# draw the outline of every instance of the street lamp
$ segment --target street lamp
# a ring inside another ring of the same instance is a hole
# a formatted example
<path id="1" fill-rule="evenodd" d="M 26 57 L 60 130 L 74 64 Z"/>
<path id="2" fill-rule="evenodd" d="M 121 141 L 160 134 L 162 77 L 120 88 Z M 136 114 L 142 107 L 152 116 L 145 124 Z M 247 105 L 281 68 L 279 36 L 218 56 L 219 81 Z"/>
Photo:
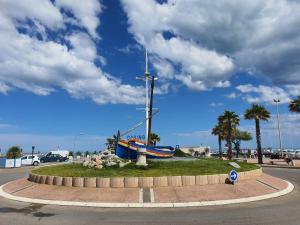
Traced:
<path id="1" fill-rule="evenodd" d="M 282 140 L 280 127 L 279 114 L 278 104 L 280 103 L 280 99 L 274 99 L 275 105 L 276 103 L 277 115 L 277 127 L 278 131 L 279 143 L 279 149 L 282 155 Z"/>

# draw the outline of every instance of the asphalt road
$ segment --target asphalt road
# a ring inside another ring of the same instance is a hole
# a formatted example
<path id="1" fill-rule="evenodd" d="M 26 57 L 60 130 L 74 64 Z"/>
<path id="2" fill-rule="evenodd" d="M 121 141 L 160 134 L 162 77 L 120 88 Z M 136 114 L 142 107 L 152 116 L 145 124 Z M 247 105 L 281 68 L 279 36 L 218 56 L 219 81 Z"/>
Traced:
<path id="1" fill-rule="evenodd" d="M 97 208 L 75 207 L 52 206 L 14 202 L 0 197 L 0 225 L 33 225 L 37 224 L 58 225 L 64 224 L 67 225 L 79 225 L 92 224 L 111 225 L 116 224 L 121 225 L 150 224 L 176 225 L 201 224 L 210 225 L 214 224 L 231 225 L 300 225 L 300 196 L 299 192 L 300 182 L 300 170 L 294 169 L 285 169 L 265 168 L 264 172 L 291 181 L 295 186 L 295 190 L 288 195 L 273 199 L 250 203 L 239 204 L 224 206 L 217 206 L 190 208 L 173 208 L 121 209 L 107 209 Z M 9 181 L 24 176 L 29 168 L 24 169 L 9 170 L 0 170 L 0 185 Z"/>

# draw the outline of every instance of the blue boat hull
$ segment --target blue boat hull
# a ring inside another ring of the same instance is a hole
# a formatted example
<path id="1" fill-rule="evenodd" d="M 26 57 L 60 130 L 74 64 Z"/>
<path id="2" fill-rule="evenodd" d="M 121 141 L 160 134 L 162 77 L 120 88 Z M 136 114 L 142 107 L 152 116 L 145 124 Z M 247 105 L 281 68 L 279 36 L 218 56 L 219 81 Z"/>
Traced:
<path id="1" fill-rule="evenodd" d="M 116 155 L 121 158 L 128 159 L 136 159 L 138 154 L 138 149 L 141 147 L 145 147 L 145 145 L 137 144 L 133 142 L 129 142 L 123 141 L 118 141 L 118 142 L 116 146 Z M 173 157 L 175 151 L 173 147 L 169 146 L 147 146 L 146 149 L 146 157 L 149 158 L 168 158 Z"/>

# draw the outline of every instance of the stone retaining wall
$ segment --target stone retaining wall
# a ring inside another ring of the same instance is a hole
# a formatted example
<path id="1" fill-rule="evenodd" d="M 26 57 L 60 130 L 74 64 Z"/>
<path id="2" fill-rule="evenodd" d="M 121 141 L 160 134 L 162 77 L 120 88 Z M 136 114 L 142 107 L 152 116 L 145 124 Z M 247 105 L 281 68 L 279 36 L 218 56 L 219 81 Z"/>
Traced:
<path id="1" fill-rule="evenodd" d="M 176 187 L 183 186 L 204 185 L 215 184 L 225 184 L 228 180 L 228 174 L 205 175 L 189 176 L 173 176 L 151 177 L 119 177 L 103 178 L 99 177 L 95 178 L 71 177 L 49 176 L 45 175 L 37 175 L 29 172 L 29 176 L 28 180 L 36 183 L 43 184 L 62 186 L 84 187 L 95 188 L 132 188 L 157 187 L 161 187 L 172 186 Z M 238 180 L 242 180 L 255 179 L 261 176 L 262 172 L 261 168 L 255 170 L 243 172 L 238 172 Z"/>

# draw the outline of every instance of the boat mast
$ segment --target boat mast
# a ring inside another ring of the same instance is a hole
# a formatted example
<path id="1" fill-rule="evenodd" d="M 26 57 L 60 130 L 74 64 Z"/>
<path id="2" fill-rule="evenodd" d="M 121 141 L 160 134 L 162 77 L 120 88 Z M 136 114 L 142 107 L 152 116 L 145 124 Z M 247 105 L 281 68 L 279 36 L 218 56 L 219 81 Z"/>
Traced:
<path id="1" fill-rule="evenodd" d="M 149 127 L 149 97 L 148 84 L 148 80 L 150 75 L 148 69 L 148 52 L 146 47 L 145 58 L 145 74 L 146 96 L 145 95 L 146 99 L 145 107 L 146 125 L 146 132 L 145 139 L 147 145 L 149 135 L 151 135 L 148 133 Z"/>
<path id="2" fill-rule="evenodd" d="M 148 123 L 149 121 L 148 129 L 148 133 L 149 135 L 146 143 L 148 147 L 150 144 L 152 123 L 153 111 L 153 98 L 154 86 L 154 82 L 155 78 L 153 75 L 151 78 L 151 86 L 150 103 L 149 118 Z"/>

